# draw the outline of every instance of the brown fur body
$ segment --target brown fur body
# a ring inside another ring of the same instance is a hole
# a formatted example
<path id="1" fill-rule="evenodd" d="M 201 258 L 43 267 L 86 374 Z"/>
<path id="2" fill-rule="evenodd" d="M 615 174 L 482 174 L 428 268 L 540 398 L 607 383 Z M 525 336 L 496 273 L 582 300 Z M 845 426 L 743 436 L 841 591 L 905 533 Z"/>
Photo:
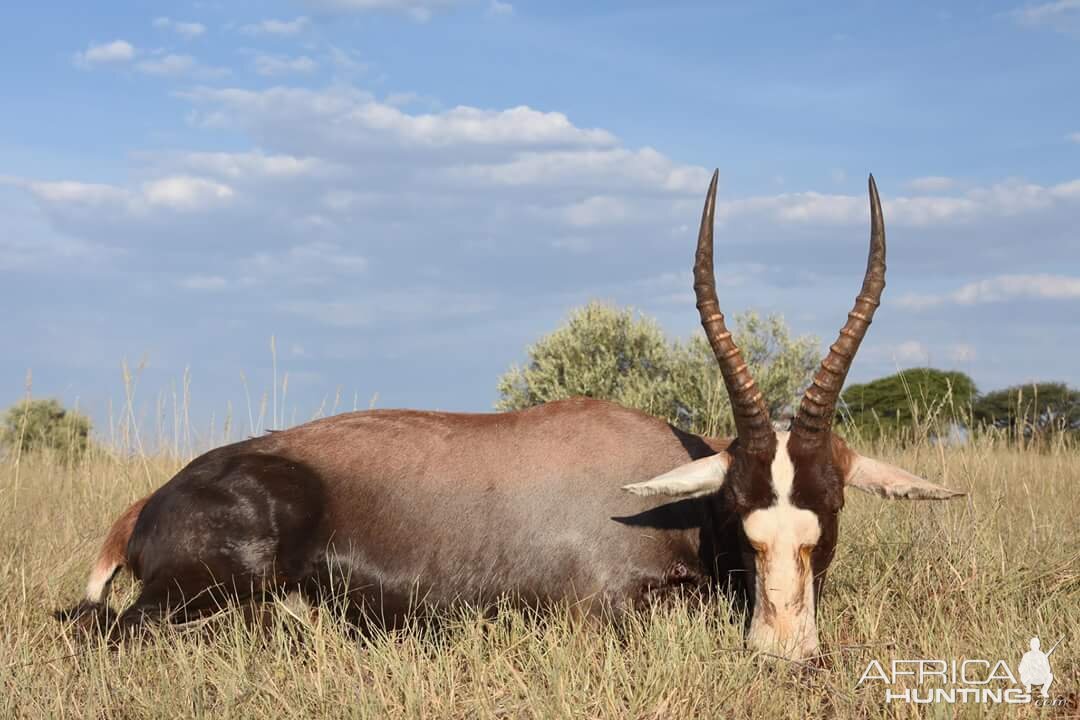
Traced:
<path id="1" fill-rule="evenodd" d="M 655 418 L 608 402 L 579 398 L 512 413 L 475 415 L 392 410 L 345 414 L 219 448 L 197 458 L 151 496 L 133 507 L 114 525 L 101 555 L 114 556 L 120 536 L 130 535 L 123 560 L 143 584 L 138 600 L 121 618 L 128 625 L 170 612 L 187 619 L 219 606 L 224 600 L 295 588 L 317 599 L 346 594 L 352 607 L 391 626 L 418 608 L 444 608 L 460 602 L 486 606 L 503 597 L 529 608 L 567 602 L 585 613 L 628 610 L 676 588 L 738 583 L 742 560 L 737 524 L 722 511 L 723 499 L 640 498 L 619 489 L 625 484 L 649 479 L 683 463 L 723 450 L 728 444 L 685 433 Z"/>

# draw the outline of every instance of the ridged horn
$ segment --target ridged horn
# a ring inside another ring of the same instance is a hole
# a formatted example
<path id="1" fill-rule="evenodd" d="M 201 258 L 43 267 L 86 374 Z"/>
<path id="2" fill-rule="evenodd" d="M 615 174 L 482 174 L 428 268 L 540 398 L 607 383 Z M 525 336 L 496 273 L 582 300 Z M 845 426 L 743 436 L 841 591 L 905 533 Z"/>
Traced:
<path id="1" fill-rule="evenodd" d="M 871 229 L 869 255 L 862 288 L 843 328 L 803 397 L 797 414 L 793 422 L 793 431 L 809 444 L 819 443 L 826 437 L 831 426 L 842 387 L 858 348 L 871 323 L 885 286 L 886 258 L 886 242 L 883 214 L 874 178 L 871 174 L 868 182 L 870 201 Z"/>
<path id="2" fill-rule="evenodd" d="M 718 169 L 713 175 L 707 194 L 700 227 L 694 270 L 694 286 L 700 318 L 708 340 L 718 361 L 731 403 L 738 436 L 741 444 L 751 453 L 764 452 L 771 447 L 774 435 L 762 393 L 758 390 L 739 349 L 727 328 L 717 299 L 713 266 L 713 232 L 718 174 Z"/>

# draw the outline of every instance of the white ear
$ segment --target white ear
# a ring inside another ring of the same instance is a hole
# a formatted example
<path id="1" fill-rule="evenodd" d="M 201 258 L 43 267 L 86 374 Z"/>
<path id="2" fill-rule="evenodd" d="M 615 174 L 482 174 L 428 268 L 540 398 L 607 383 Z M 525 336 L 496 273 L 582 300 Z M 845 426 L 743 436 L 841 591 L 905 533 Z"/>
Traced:
<path id="1" fill-rule="evenodd" d="M 730 456 L 723 451 L 714 455 L 685 464 L 648 481 L 623 486 L 623 490 L 642 496 L 666 495 L 684 497 L 697 497 L 711 493 L 719 489 L 723 484 L 730 461 Z"/>
<path id="2" fill-rule="evenodd" d="M 863 491 L 888 498 L 917 499 L 947 499 L 967 494 L 950 489 L 921 478 L 895 466 L 864 456 L 856 455 L 845 478 L 845 484 Z"/>

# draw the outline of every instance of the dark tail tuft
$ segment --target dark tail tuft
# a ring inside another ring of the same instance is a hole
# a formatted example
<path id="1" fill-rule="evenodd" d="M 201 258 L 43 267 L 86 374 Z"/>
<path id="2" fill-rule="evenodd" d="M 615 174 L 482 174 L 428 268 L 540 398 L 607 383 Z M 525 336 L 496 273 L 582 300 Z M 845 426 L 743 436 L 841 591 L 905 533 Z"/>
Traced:
<path id="1" fill-rule="evenodd" d="M 84 600 L 70 608 L 57 610 L 53 613 L 53 617 L 58 621 L 68 624 L 86 636 L 107 636 L 115 625 L 118 616 L 107 604 Z"/>

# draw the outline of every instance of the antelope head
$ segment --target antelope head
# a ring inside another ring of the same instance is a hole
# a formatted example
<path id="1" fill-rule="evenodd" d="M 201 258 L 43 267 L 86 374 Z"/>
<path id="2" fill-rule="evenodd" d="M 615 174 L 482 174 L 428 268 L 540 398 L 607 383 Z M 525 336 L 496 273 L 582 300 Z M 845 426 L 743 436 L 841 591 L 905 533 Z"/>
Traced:
<path id="1" fill-rule="evenodd" d="M 711 496 L 740 521 L 745 569 L 751 579 L 753 607 L 746 640 L 751 648 L 793 659 L 806 659 L 819 654 L 815 609 L 838 539 L 838 522 L 846 485 L 887 498 L 920 499 L 948 499 L 962 494 L 916 476 L 894 466 L 856 453 L 830 431 L 839 395 L 854 356 L 872 320 L 885 286 L 885 228 L 879 196 L 872 175 L 869 180 L 871 228 L 869 257 L 862 287 L 839 335 L 805 393 L 788 431 L 774 432 L 763 397 L 725 323 L 716 295 L 713 268 L 713 231 L 717 177 L 714 173 L 706 198 L 699 235 L 694 271 L 694 286 L 702 324 L 717 359 L 731 402 L 737 436 L 725 451 L 692 462 L 646 482 L 624 487 L 638 495 Z"/>

